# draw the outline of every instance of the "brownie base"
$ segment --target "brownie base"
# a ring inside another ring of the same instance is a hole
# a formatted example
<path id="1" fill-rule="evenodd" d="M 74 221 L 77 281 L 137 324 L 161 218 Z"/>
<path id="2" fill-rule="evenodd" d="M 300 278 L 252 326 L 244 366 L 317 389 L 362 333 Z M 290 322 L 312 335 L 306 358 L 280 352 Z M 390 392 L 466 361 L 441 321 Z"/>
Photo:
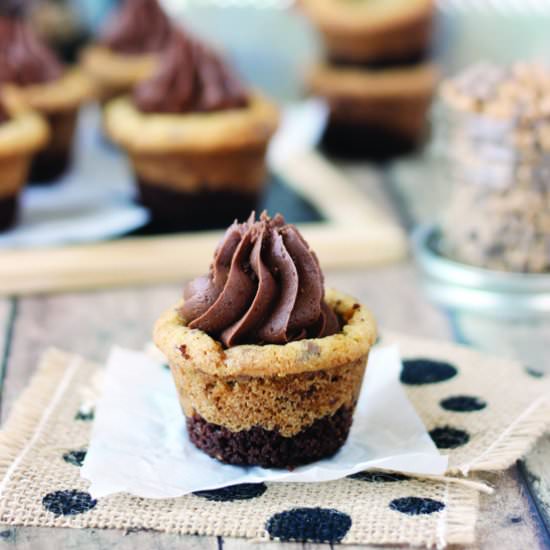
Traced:
<path id="1" fill-rule="evenodd" d="M 387 58 L 381 57 L 375 60 L 367 61 L 360 61 L 347 59 L 333 55 L 329 57 L 329 63 L 335 66 L 345 68 L 353 68 L 364 69 L 370 71 L 378 71 L 402 68 L 415 67 L 428 61 L 430 52 L 426 49 L 420 51 L 410 52 L 402 56 Z"/>
<path id="2" fill-rule="evenodd" d="M 215 229 L 223 229 L 230 225 L 236 219 L 242 221 L 249 217 L 251 211 L 257 208 L 260 197 L 259 193 L 242 193 L 230 191 L 211 191 L 203 190 L 196 193 L 180 192 L 156 185 L 150 184 L 143 180 L 138 179 L 139 201 L 149 210 L 151 215 L 150 228 L 159 231 L 181 231 Z"/>
<path id="3" fill-rule="evenodd" d="M 380 126 L 337 122 L 331 121 L 327 126 L 320 142 L 320 147 L 323 152 L 330 156 L 344 159 L 385 161 L 395 157 L 412 153 L 420 146 L 421 140 L 415 140 L 388 129 Z"/>
<path id="4" fill-rule="evenodd" d="M 17 220 L 18 206 L 18 196 L 13 196 L 7 197 L 0 198 L 0 231 L 4 231 L 9 229 L 14 226 Z"/>
<path id="5" fill-rule="evenodd" d="M 293 468 L 300 465 L 307 464 L 334 455 L 346 441 L 352 422 L 353 412 L 351 408 L 343 406 L 333 415 L 316 420 L 313 424 L 292 437 L 283 437 L 279 432 L 267 430 L 258 426 L 238 432 L 232 432 L 224 427 L 210 423 L 197 414 L 187 420 L 187 427 L 190 440 L 200 449 L 208 455 L 228 464 L 246 466 L 259 466 L 269 468 Z"/>
<path id="6" fill-rule="evenodd" d="M 64 151 L 52 152 L 46 150 L 35 155 L 32 161 L 29 176 L 30 182 L 34 185 L 48 185 L 54 183 L 68 170 L 72 155 L 70 150 Z"/>

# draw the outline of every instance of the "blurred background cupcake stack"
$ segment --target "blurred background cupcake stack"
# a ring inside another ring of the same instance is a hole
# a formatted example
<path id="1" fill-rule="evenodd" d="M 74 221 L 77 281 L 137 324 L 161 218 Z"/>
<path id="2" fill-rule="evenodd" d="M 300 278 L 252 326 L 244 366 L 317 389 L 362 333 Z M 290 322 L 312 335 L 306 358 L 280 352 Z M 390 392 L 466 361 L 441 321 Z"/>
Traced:
<path id="1" fill-rule="evenodd" d="M 301 0 L 301 5 L 319 31 L 325 48 L 325 59 L 311 70 L 308 85 L 312 93 L 327 100 L 330 108 L 330 119 L 324 135 L 322 145 L 327 153 L 342 157 L 384 159 L 412 151 L 424 140 L 426 129 L 426 116 L 436 84 L 437 72 L 430 59 L 435 9 L 433 0 L 377 0 L 366 2 L 347 0 Z"/>

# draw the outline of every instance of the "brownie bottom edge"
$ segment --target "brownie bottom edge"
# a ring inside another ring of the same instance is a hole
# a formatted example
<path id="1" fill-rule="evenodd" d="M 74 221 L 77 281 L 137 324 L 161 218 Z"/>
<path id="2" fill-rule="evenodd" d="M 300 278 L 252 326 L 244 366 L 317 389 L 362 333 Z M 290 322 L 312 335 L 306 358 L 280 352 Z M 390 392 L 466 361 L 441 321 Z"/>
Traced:
<path id="1" fill-rule="evenodd" d="M 72 154 L 71 150 L 51 152 L 46 149 L 36 154 L 33 159 L 30 168 L 29 181 L 34 185 L 49 185 L 55 182 L 68 171 L 71 160 Z"/>
<path id="2" fill-rule="evenodd" d="M 18 208 L 18 198 L 17 194 L 12 196 L 0 198 L 0 231 L 4 231 L 9 229 L 14 226 L 17 220 Z"/>
<path id="3" fill-rule="evenodd" d="M 284 437 L 277 431 L 269 430 L 256 426 L 248 430 L 233 432 L 222 426 L 210 423 L 196 413 L 187 419 L 187 428 L 190 439 L 194 445 L 210 456 L 228 464 L 247 466 L 259 466 L 269 468 L 292 468 L 332 456 L 340 449 L 347 439 L 352 422 L 353 411 L 351 407 L 343 406 L 332 415 L 321 418 L 292 437 Z"/>
<path id="4" fill-rule="evenodd" d="M 421 139 L 414 139 L 378 125 L 345 123 L 331 121 L 327 126 L 321 140 L 320 147 L 327 155 L 344 159 L 385 161 L 396 157 L 414 152 L 421 143 Z"/>
<path id="5" fill-rule="evenodd" d="M 236 219 L 243 221 L 249 217 L 250 213 L 258 207 L 260 197 L 260 193 L 248 193 L 232 191 L 214 191 L 204 190 L 194 193 L 173 190 L 138 179 L 139 200 L 151 213 L 151 226 L 157 230 L 177 231 L 213 229 L 227 228 Z"/>

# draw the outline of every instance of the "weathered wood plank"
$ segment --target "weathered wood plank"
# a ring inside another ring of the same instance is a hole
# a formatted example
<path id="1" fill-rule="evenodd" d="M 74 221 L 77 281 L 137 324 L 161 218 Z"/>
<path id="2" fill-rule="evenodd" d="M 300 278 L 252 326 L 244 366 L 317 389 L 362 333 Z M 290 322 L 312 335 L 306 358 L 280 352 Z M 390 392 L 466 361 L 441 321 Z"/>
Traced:
<path id="1" fill-rule="evenodd" d="M 522 465 L 522 471 L 525 475 L 526 481 L 533 497 L 535 500 L 542 519 L 549 529 L 550 525 L 550 436 L 548 435 L 543 438 L 526 458 Z"/>
<path id="2" fill-rule="evenodd" d="M 6 374 L 0 418 L 5 419 L 6 413 L 27 383 L 42 353 L 50 346 L 55 346 L 78 353 L 97 361 L 104 361 L 112 345 L 118 344 L 139 350 L 149 341 L 154 320 L 166 308 L 177 299 L 180 291 L 179 286 L 150 289 L 141 292 L 131 289 L 81 294 L 68 294 L 56 296 L 33 297 L 19 300 L 16 319 L 13 328 L 11 351 Z"/>
<path id="3" fill-rule="evenodd" d="M 4 363 L 6 359 L 6 354 L 8 342 L 11 337 L 11 329 L 14 315 L 15 301 L 14 299 L 6 298 L 0 298 L 0 363 Z"/>
<path id="4" fill-rule="evenodd" d="M 483 478 L 495 487 L 495 492 L 491 495 L 481 495 L 480 512 L 477 527 L 478 547 L 484 550 L 514 550 L 519 548 L 532 549 L 544 547 L 545 533 L 535 511 L 530 505 L 529 500 L 515 466 L 500 474 L 483 474 Z"/>
<path id="5" fill-rule="evenodd" d="M 188 550 L 218 550 L 218 543 L 216 537 L 199 537 L 172 535 L 145 531 L 138 531 L 125 533 L 118 531 L 93 529 L 85 531 L 78 531 L 73 529 L 29 528 L 11 528 L 0 531 L 0 548 L 4 547 L 20 550 L 99 550 L 116 548 L 118 550 L 133 550 L 137 548 L 162 550 L 166 549 L 177 548 Z"/>
<path id="6" fill-rule="evenodd" d="M 0 298 L 0 404 L 2 399 L 2 389 L 4 378 L 7 368 L 9 349 L 12 337 L 12 331 L 14 323 L 16 307 L 16 300 L 9 298 Z"/>

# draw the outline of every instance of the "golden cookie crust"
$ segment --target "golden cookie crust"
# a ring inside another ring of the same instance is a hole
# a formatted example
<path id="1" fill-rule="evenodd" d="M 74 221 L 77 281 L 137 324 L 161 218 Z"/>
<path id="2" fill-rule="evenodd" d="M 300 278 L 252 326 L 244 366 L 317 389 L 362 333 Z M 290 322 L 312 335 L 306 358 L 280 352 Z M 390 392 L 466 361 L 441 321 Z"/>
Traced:
<path id="1" fill-rule="evenodd" d="M 269 431 L 277 431 L 284 437 L 292 437 L 318 420 L 331 416 L 343 407 L 354 411 L 360 392 L 367 361 L 367 354 L 352 362 L 328 369 L 283 376 L 257 377 L 224 377 L 214 376 L 195 370 L 170 366 L 184 414 L 190 418 L 197 413 L 210 423 L 227 428 L 234 433 L 257 426 Z"/>
<path id="2" fill-rule="evenodd" d="M 388 98 L 405 98 L 431 96 L 437 83 L 438 71 L 434 63 L 425 63 L 414 66 L 370 71 L 362 68 L 344 67 L 337 67 L 325 63 L 321 63 L 312 69 L 308 78 L 309 87 L 312 93 L 325 97 L 347 97 L 359 99 Z"/>
<path id="3" fill-rule="evenodd" d="M 105 109 L 105 127 L 111 139 L 132 153 L 157 153 L 227 151 L 249 148 L 257 148 L 266 144 L 277 128 L 279 116 L 278 111 L 274 104 L 258 93 L 251 93 L 248 105 L 244 108 L 205 113 L 167 114 L 155 114 L 143 113 L 136 108 L 129 97 L 117 98 L 108 103 Z"/>
<path id="4" fill-rule="evenodd" d="M 5 86 L 2 95 L 3 100 L 10 119 L 0 125 L 0 156 L 3 157 L 31 154 L 45 146 L 49 138 L 49 131 L 47 123 L 40 115 L 26 107 L 16 89 L 11 86 Z"/>
<path id="5" fill-rule="evenodd" d="M 44 114 L 49 114 L 64 111 L 69 111 L 77 109 L 80 105 L 94 97 L 94 90 L 93 83 L 85 73 L 78 69 L 73 69 L 68 71 L 60 78 L 54 81 L 45 83 L 26 86 L 14 86 L 26 104 L 33 109 Z"/>
<path id="6" fill-rule="evenodd" d="M 414 22 L 432 13 L 434 8 L 433 0 L 373 0 L 361 2 L 349 0 L 300 0 L 300 4 L 309 16 L 321 27 L 339 31 L 343 33 L 356 33 L 360 34 L 372 32 L 382 32 Z"/>
<path id="7" fill-rule="evenodd" d="M 302 0 L 305 10 L 319 29 L 329 54 L 336 59 L 358 62 L 376 61 L 380 59 L 397 60 L 425 52 L 429 47 L 432 37 L 434 6 L 432 0 L 373 0 L 361 2 L 354 0 Z"/>
<path id="8" fill-rule="evenodd" d="M 166 356 L 170 365 L 186 369 L 191 368 L 213 376 L 222 377 L 248 376 L 253 377 L 282 377 L 294 374 L 318 371 L 348 365 L 365 357 L 376 338 L 376 325 L 372 314 L 352 297 L 328 288 L 325 299 L 328 305 L 341 316 L 345 323 L 341 332 L 324 338 L 306 339 L 282 345 L 241 345 L 226 349 L 218 342 L 202 331 L 188 328 L 182 320 L 177 311 L 181 304 L 163 314 L 156 324 L 154 331 L 154 341 L 157 346 Z"/>
<path id="9" fill-rule="evenodd" d="M 119 89 L 127 89 L 131 88 L 136 84 L 150 77 L 154 72 L 157 66 L 158 60 L 158 56 L 153 54 L 134 55 L 117 53 L 102 45 L 93 45 L 86 48 L 81 55 L 81 64 L 83 68 L 93 79 L 98 81 L 99 85 Z"/>

